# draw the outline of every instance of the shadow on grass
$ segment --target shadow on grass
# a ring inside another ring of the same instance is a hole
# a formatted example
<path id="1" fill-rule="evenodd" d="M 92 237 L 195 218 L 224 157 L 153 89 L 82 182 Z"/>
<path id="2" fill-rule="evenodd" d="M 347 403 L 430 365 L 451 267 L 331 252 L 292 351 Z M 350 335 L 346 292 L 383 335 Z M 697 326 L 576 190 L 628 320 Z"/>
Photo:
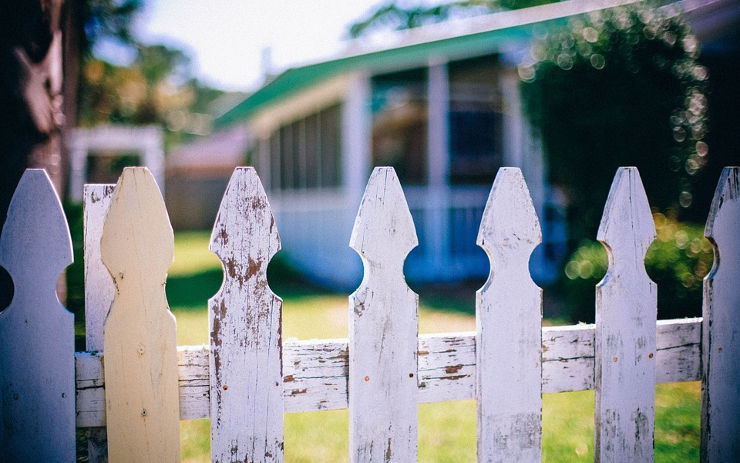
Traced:
<path id="1" fill-rule="evenodd" d="M 170 276 L 167 280 L 166 290 L 169 306 L 186 310 L 202 310 L 207 304 L 208 299 L 217 293 L 223 281 L 223 271 L 219 268 L 186 275 Z M 268 268 L 268 280 L 272 291 L 283 299 L 297 300 L 310 298 L 320 295 L 329 295 L 334 293 L 326 289 L 308 282 L 298 273 L 280 259 L 273 259 Z"/>
<path id="2" fill-rule="evenodd" d="M 475 304 L 476 292 L 484 283 L 484 279 L 471 279 L 455 283 L 445 283 L 421 286 L 412 288 L 419 294 L 420 303 L 431 309 L 442 312 L 470 315 L 475 314 Z"/>

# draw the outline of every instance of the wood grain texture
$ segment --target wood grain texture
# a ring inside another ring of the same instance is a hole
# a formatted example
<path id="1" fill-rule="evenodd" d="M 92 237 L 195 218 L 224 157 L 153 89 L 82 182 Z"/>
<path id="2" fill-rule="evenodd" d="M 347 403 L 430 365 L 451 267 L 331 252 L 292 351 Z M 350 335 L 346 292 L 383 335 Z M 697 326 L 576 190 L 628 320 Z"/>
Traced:
<path id="1" fill-rule="evenodd" d="M 210 250 L 218 256 L 223 265 L 225 276 L 221 289 L 209 302 L 211 390 L 211 445 L 213 462 L 283 462 L 283 421 L 281 316 L 282 300 L 272 293 L 267 283 L 267 268 L 270 260 L 280 248 L 280 241 L 268 200 L 254 168 L 239 167 L 234 170 L 221 204 L 211 238 Z"/>
<path id="2" fill-rule="evenodd" d="M 115 286 L 109 273 L 103 264 L 100 253 L 100 244 L 105 217 L 109 208 L 115 184 L 86 184 L 83 191 L 84 229 L 84 267 L 85 289 L 85 334 L 87 351 L 103 351 L 103 326 L 115 294 Z M 108 462 L 107 453 L 107 433 L 104 427 L 88 429 L 88 463 L 104 463 Z"/>
<path id="3" fill-rule="evenodd" d="M 531 279 L 528 266 L 531 254 L 542 238 L 540 226 L 525 182 L 520 170 L 516 168 L 500 168 L 494 181 L 483 215 L 476 243 L 487 252 L 491 267 L 488 280 L 476 294 L 477 412 L 477 453 L 479 462 L 539 462 L 541 458 L 542 380 L 541 328 L 542 310 L 542 291 Z"/>
<path id="4" fill-rule="evenodd" d="M 645 271 L 644 258 L 648 248 L 655 237 L 655 228 L 647 198 L 636 167 L 619 168 L 611 187 L 597 237 L 607 250 L 609 265 L 606 275 L 596 288 L 595 371 L 595 460 L 602 462 L 652 462 L 655 410 L 656 346 L 657 288 Z"/>
<path id="5" fill-rule="evenodd" d="M 104 222 L 112 199 L 115 184 L 88 184 L 84 186 L 83 197 L 84 221 L 85 322 L 86 347 L 87 351 L 94 351 L 103 350 L 103 326 L 109 310 L 113 301 L 116 289 L 112 278 L 102 261 L 101 256 L 100 245 Z"/>
<path id="6" fill-rule="evenodd" d="M 740 167 L 726 167 L 722 172 L 714 196 L 704 234 L 714 246 L 714 266 L 704 281 L 702 371 L 702 411 L 700 459 L 704 462 L 740 461 L 740 359 L 740 328 L 737 323 L 740 318 L 740 286 L 738 282 L 740 267 Z"/>
<path id="7" fill-rule="evenodd" d="M 75 459 L 74 340 L 74 316 L 60 304 L 56 294 L 57 282 L 61 272 L 73 261 L 71 239 L 61 204 L 45 171 L 41 169 L 27 169 L 23 175 L 12 198 L 0 241 L 0 265 L 7 270 L 13 280 L 15 288 L 12 302 L 0 315 L 0 447 L 4 462 L 67 462 Z"/>
<path id="8" fill-rule="evenodd" d="M 362 258 L 364 266 L 364 277 L 360 286 L 349 298 L 349 427 L 350 462 L 357 463 L 390 462 L 406 463 L 417 461 L 417 377 L 418 297 L 406 284 L 403 274 L 403 265 L 406 255 L 418 244 L 413 222 L 397 176 L 391 167 L 374 168 L 368 182 L 351 235 L 350 245 Z"/>
<path id="9" fill-rule="evenodd" d="M 174 317 L 169 310 L 164 289 L 168 267 L 173 261 L 173 233 L 160 192 L 152 175 L 146 168 L 125 168 L 116 187 L 104 225 L 101 241 L 101 256 L 116 285 L 116 294 L 104 326 L 104 338 L 107 426 L 109 461 L 167 462 L 180 461 L 177 354 Z"/>
<path id="10" fill-rule="evenodd" d="M 283 393 L 286 413 L 348 408 L 347 384 L 349 363 L 347 339 L 289 341 L 284 343 L 284 366 Z M 419 403 L 435 402 L 475 398 L 475 332 L 420 335 L 418 344 Z M 544 327 L 542 331 L 543 345 L 543 394 L 594 389 L 594 325 L 583 324 L 574 326 Z M 701 380 L 701 363 L 700 354 L 701 318 L 674 320 L 662 320 L 657 323 L 657 383 Z M 209 346 L 178 346 L 178 361 L 181 419 L 209 418 Z M 77 427 L 103 426 L 105 422 L 104 411 L 104 383 L 102 374 L 101 353 L 76 353 L 77 389 Z"/>

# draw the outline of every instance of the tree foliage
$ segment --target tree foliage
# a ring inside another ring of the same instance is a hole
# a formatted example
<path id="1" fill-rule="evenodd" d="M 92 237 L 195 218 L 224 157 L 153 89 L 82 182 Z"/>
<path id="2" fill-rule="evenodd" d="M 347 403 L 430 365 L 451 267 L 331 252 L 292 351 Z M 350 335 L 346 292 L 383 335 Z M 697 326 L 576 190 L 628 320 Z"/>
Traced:
<path id="1" fill-rule="evenodd" d="M 707 131 L 707 69 L 698 62 L 699 46 L 683 16 L 640 4 L 599 11 L 570 19 L 567 26 L 544 31 L 533 44 L 529 55 L 519 67 L 529 119 L 543 142 L 551 182 L 563 188 L 568 196 L 570 236 L 574 244 L 595 235 L 612 177 L 619 165 L 634 165 L 638 167 L 652 206 L 662 211 L 673 210 L 679 212 L 691 206 L 697 175 L 707 161 L 708 147 L 703 140 Z"/>
<path id="2" fill-rule="evenodd" d="M 204 85 L 192 77 L 189 56 L 182 50 L 159 44 L 143 44 L 132 35 L 131 28 L 132 21 L 144 2 L 140 0 L 87 0 L 85 34 L 88 46 L 99 40 L 114 41 L 134 57 L 129 65 L 118 65 L 107 62 L 89 53 L 82 64 L 78 109 L 79 125 L 90 126 L 111 123 L 139 125 L 146 124 L 160 124 L 167 128 L 165 139 L 166 144 L 175 143 L 190 135 L 204 134 L 210 131 L 211 117 L 207 115 L 209 103 L 224 93 Z"/>
<path id="3" fill-rule="evenodd" d="M 659 237 L 647 252 L 646 267 L 651 277 L 659 286 L 659 314 L 662 318 L 695 315 L 701 299 L 700 280 L 711 265 L 709 243 L 701 237 L 701 225 L 681 224 L 678 220 L 696 217 L 692 209 L 697 188 L 706 189 L 707 185 L 699 183 L 700 175 L 709 158 L 708 144 L 704 141 L 708 128 L 708 69 L 699 63 L 699 45 L 682 15 L 647 4 L 639 4 L 600 11 L 569 19 L 567 25 L 540 31 L 527 56 L 519 68 L 527 115 L 543 145 L 551 183 L 563 189 L 568 199 L 568 228 L 572 254 L 558 284 L 568 305 L 568 316 L 574 320 L 593 321 L 593 288 L 606 269 L 606 255 L 601 244 L 593 242 L 613 175 L 619 166 L 633 165 L 638 167 L 654 214 Z"/>
<path id="4" fill-rule="evenodd" d="M 167 129 L 165 142 L 170 143 L 177 142 L 190 135 L 203 135 L 210 131 L 212 121 L 208 113 L 210 103 L 221 95 L 222 91 L 205 86 L 192 77 L 188 67 L 189 59 L 182 51 L 159 45 L 138 45 L 136 59 L 128 66 L 117 66 L 99 59 L 90 59 L 84 64 L 82 84 L 80 90 L 80 125 L 89 126 L 111 123 L 139 125 L 148 124 L 161 124 Z"/>
<path id="5" fill-rule="evenodd" d="M 451 18 L 472 16 L 504 10 L 523 8 L 552 2 L 552 0 L 459 0 L 444 2 L 430 6 L 415 2 L 395 1 L 393 0 L 371 11 L 363 18 L 350 25 L 348 32 L 350 37 L 355 38 L 366 36 L 378 32 L 408 29 L 429 24 L 441 22 Z"/>
<path id="6" fill-rule="evenodd" d="M 656 226 L 657 238 L 648 250 L 645 260 L 646 269 L 649 276 L 658 286 L 658 317 L 662 319 L 701 316 L 702 292 L 702 281 L 712 266 L 713 254 L 710 242 L 703 237 L 703 226 L 677 222 L 674 218 L 657 212 L 653 216 Z M 568 305 L 568 316 L 572 321 L 594 322 L 594 287 L 605 274 L 607 270 L 607 254 L 602 244 L 594 241 L 584 240 L 572 255 L 566 264 L 564 273 L 565 299 Z"/>
<path id="7" fill-rule="evenodd" d="M 102 40 L 114 40 L 125 46 L 130 46 L 137 43 L 131 28 L 134 18 L 144 5 L 144 0 L 67 0 L 78 4 L 77 14 L 80 15 L 78 24 L 82 29 L 80 45 L 82 50 L 89 53 L 94 45 Z"/>

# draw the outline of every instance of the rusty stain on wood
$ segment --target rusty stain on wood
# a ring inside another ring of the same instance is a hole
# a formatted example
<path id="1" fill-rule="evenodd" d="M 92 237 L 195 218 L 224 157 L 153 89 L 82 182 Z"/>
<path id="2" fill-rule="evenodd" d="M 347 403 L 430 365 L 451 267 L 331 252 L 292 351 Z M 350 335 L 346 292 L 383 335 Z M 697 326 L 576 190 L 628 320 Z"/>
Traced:
<path id="1" fill-rule="evenodd" d="M 212 458 L 214 462 L 238 461 L 261 462 L 283 462 L 283 395 L 281 316 L 282 301 L 269 290 L 266 272 L 270 260 L 280 248 L 280 241 L 267 197 L 256 173 L 253 168 L 240 167 L 235 169 L 223 198 L 212 234 L 210 248 L 222 262 L 225 276 L 221 289 L 209 302 L 211 386 L 211 415 Z M 307 388 L 293 390 L 293 394 L 306 393 Z"/>
<path id="2" fill-rule="evenodd" d="M 284 409 L 287 413 L 348 408 L 347 377 L 348 373 L 347 338 L 338 340 L 290 341 L 285 343 Z M 419 335 L 418 349 L 430 352 L 426 357 L 419 357 L 418 375 L 419 387 L 418 403 L 424 403 L 475 398 L 475 333 L 470 332 L 441 335 Z M 547 354 L 543 356 L 543 393 L 552 393 L 594 389 L 594 325 L 581 324 L 573 326 L 542 327 L 543 344 L 549 347 Z M 701 380 L 700 354 L 701 318 L 661 320 L 656 324 L 658 349 L 655 356 L 658 383 Z M 181 419 L 208 418 L 210 414 L 209 346 L 179 346 L 178 353 Z M 101 353 L 76 353 L 77 387 L 77 427 L 104 426 L 104 382 L 102 376 Z M 446 367 L 460 364 L 464 366 L 454 379 L 447 379 Z M 307 388 L 306 393 L 295 396 L 289 395 L 293 388 Z M 453 353 L 447 348 L 453 345 L 457 346 Z"/>

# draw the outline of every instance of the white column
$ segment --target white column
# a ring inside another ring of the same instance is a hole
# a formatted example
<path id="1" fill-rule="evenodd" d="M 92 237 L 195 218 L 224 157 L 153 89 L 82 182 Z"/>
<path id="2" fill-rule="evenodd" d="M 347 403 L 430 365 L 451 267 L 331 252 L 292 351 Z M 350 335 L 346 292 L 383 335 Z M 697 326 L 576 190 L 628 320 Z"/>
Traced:
<path id="1" fill-rule="evenodd" d="M 163 197 L 165 197 L 165 163 L 162 134 L 159 128 L 155 127 L 147 127 L 142 130 L 138 136 L 146 138 L 143 143 L 142 156 L 143 165 L 149 169 L 154 177 Z"/>
<path id="2" fill-rule="evenodd" d="M 518 76 L 515 70 L 510 70 L 503 73 L 501 77 L 501 83 L 504 113 L 503 122 L 503 151 L 502 162 L 503 166 L 517 167 L 521 169 L 533 200 L 535 209 L 538 215 L 542 220 L 546 183 L 545 178 L 546 168 L 541 143 L 537 134 L 533 132 L 523 112 Z"/>
<path id="3" fill-rule="evenodd" d="M 447 62 L 431 62 L 428 71 L 427 97 L 428 101 L 428 133 L 427 138 L 428 148 L 427 171 L 428 181 L 427 212 L 424 226 L 428 249 L 432 252 L 428 257 L 434 273 L 439 274 L 450 266 L 449 243 L 445 237 L 449 236 L 448 227 L 449 190 L 448 185 L 450 156 L 449 143 L 449 82 Z"/>
<path id="4" fill-rule="evenodd" d="M 503 100 L 504 115 L 503 120 L 503 153 L 502 160 L 503 166 L 520 167 L 530 192 L 536 213 L 540 220 L 545 244 L 549 241 L 551 223 L 545 220 L 544 209 L 547 193 L 546 170 L 544 154 L 539 135 L 533 131 L 523 111 L 520 88 L 519 78 L 514 68 L 503 72 L 501 76 L 501 92 Z M 536 279 L 549 277 L 549 268 L 544 251 L 544 246 L 540 246 L 534 252 L 531 259 L 533 263 L 534 275 Z"/>
<path id="5" fill-rule="evenodd" d="M 356 210 L 361 198 L 370 172 L 371 160 L 372 128 L 370 102 L 371 92 L 369 76 L 365 74 L 359 73 L 351 77 L 351 81 L 344 99 L 341 112 L 341 162 L 342 176 L 341 181 L 348 204 L 349 210 Z"/>
<path id="6" fill-rule="evenodd" d="M 501 75 L 501 92 L 503 103 L 503 116 L 502 120 L 503 126 L 503 147 L 502 166 L 523 168 L 523 124 L 521 106 L 521 100 L 519 90 L 518 75 L 514 72 L 504 71 Z M 524 180 L 528 180 L 526 174 Z"/>
<path id="7" fill-rule="evenodd" d="M 146 147 L 143 154 L 143 164 L 148 167 L 156 181 L 157 184 L 164 198 L 165 193 L 165 177 L 164 154 L 161 146 L 149 145 L 151 146 Z"/>
<path id="8" fill-rule="evenodd" d="M 257 145 L 258 152 L 257 154 L 259 167 L 258 172 L 266 191 L 271 191 L 271 184 L 272 176 L 271 171 L 270 140 L 269 134 L 259 138 Z"/>
<path id="9" fill-rule="evenodd" d="M 83 196 L 83 186 L 86 180 L 87 160 L 87 148 L 74 141 L 70 147 L 70 167 L 69 190 L 70 199 L 75 202 L 82 202 Z"/>
<path id="10" fill-rule="evenodd" d="M 431 63 L 428 70 L 428 176 L 428 183 L 430 187 L 446 187 L 448 182 L 449 160 L 449 87 L 447 67 L 447 62 Z"/>

